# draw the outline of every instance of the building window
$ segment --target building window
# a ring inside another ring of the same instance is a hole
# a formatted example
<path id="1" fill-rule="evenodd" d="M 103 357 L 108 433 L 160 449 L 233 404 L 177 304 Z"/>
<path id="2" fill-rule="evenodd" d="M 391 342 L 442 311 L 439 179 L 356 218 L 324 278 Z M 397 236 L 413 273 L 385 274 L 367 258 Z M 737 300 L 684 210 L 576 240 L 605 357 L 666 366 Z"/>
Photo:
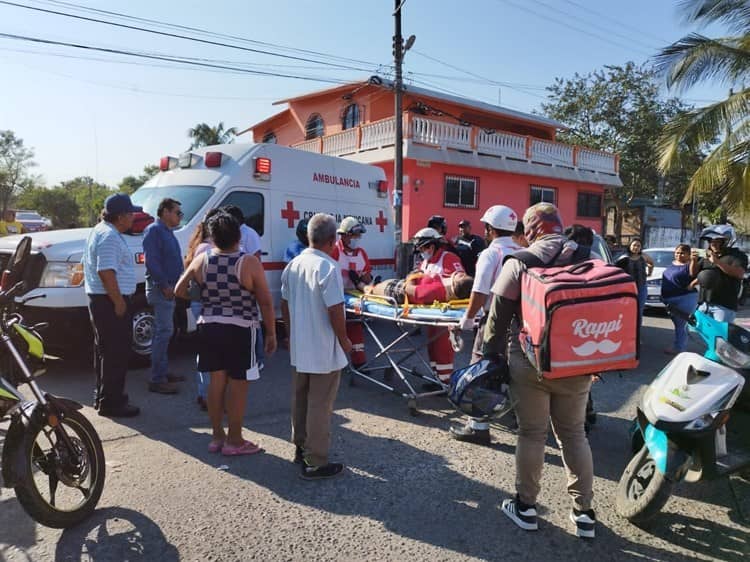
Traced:
<path id="1" fill-rule="evenodd" d="M 556 198 L 556 189 L 547 187 L 535 186 L 531 186 L 530 195 L 530 206 L 541 202 L 545 202 L 557 205 Z"/>
<path id="2" fill-rule="evenodd" d="M 583 193 L 579 192 L 577 200 L 577 216 L 583 217 L 601 218 L 602 200 L 602 195 L 597 193 Z"/>
<path id="3" fill-rule="evenodd" d="M 359 107 L 355 104 L 351 104 L 345 108 L 342 123 L 342 127 L 344 130 L 353 128 L 359 125 L 360 121 L 360 112 Z"/>
<path id="4" fill-rule="evenodd" d="M 453 176 L 447 175 L 445 179 L 444 205 L 448 207 L 461 207 L 476 208 L 478 200 L 477 193 L 477 178 Z"/>
<path id="5" fill-rule="evenodd" d="M 305 139 L 308 140 L 324 136 L 324 125 L 322 117 L 318 114 L 313 114 L 308 118 L 306 126 L 306 134 Z"/>
<path id="6" fill-rule="evenodd" d="M 262 141 L 262 143 L 275 144 L 277 143 L 277 138 L 274 132 L 273 131 L 269 131 L 264 134 Z"/>

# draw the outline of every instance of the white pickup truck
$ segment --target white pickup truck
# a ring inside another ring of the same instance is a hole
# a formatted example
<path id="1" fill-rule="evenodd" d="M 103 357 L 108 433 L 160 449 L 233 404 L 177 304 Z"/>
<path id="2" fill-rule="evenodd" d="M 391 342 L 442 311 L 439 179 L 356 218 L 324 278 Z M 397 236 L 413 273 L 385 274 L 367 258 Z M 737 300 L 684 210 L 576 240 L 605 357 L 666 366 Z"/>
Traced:
<path id="1" fill-rule="evenodd" d="M 261 235 L 263 264 L 274 299 L 278 300 L 284 251 L 294 238 L 297 222 L 318 212 L 332 213 L 339 221 L 345 216 L 354 215 L 368 228 L 363 243 L 378 274 L 385 278 L 393 275 L 395 241 L 393 220 L 384 171 L 379 167 L 270 144 L 231 144 L 200 148 L 176 157 L 162 157 L 158 174 L 132 195 L 132 201 L 154 217 L 160 201 L 167 196 L 181 202 L 184 216 L 175 233 L 184 251 L 190 236 L 207 211 L 215 207 L 232 204 L 242 208 L 247 223 Z M 90 349 L 92 339 L 80 261 L 90 228 L 31 233 L 33 261 L 26 278 L 26 293 L 23 297 L 40 296 L 23 306 L 23 314 L 30 323 L 46 321 L 51 324 L 44 337 L 49 347 L 62 356 Z M 144 294 L 145 266 L 141 235 L 125 235 L 137 271 L 138 287 L 134 300 L 132 330 L 133 352 L 145 358 L 150 352 L 153 319 Z M 4 267 L 20 236 L 0 237 L 0 269 Z M 192 316 L 183 309 L 177 313 L 177 326 L 189 331 L 194 325 Z"/>

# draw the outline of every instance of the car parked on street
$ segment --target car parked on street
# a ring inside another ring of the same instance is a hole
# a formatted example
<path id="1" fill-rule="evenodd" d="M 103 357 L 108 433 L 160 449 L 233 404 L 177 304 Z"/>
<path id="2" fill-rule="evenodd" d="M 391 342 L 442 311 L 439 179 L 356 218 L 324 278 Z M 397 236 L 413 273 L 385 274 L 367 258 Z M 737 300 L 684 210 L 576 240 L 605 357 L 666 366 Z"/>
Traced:
<path id="1" fill-rule="evenodd" d="M 654 267 L 652 273 L 647 278 L 647 292 L 646 307 L 657 308 L 664 308 L 665 306 L 661 299 L 661 285 L 662 275 L 665 269 L 671 265 L 674 259 L 675 251 L 673 247 L 669 248 L 649 248 L 643 250 L 643 254 L 647 255 L 654 261 Z"/>
<path id="2" fill-rule="evenodd" d="M 16 213 L 16 220 L 22 224 L 25 232 L 36 232 L 48 230 L 51 228 L 52 224 L 50 220 L 40 215 L 37 211 L 29 210 L 18 210 Z"/>

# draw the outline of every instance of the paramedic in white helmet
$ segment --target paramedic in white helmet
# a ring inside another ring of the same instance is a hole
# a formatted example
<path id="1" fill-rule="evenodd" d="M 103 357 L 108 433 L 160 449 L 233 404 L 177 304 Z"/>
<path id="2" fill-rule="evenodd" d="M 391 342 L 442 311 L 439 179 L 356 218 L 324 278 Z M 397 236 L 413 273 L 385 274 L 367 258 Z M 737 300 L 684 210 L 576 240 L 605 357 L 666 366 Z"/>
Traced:
<path id="1" fill-rule="evenodd" d="M 344 290 L 361 289 L 364 284 L 368 284 L 372 282 L 371 267 L 367 253 L 360 245 L 362 241 L 362 236 L 366 231 L 365 227 L 355 217 L 347 216 L 341 222 L 337 230 L 339 237 L 331 256 L 339 265 L 342 274 Z M 358 320 L 351 320 L 346 323 L 348 337 L 352 343 L 351 360 L 353 368 L 360 368 L 366 361 L 363 326 Z"/>
<path id="2" fill-rule="evenodd" d="M 512 240 L 518 223 L 517 214 L 509 207 L 502 205 L 494 205 L 486 210 L 480 221 L 484 224 L 485 236 L 488 246 L 480 253 L 477 261 L 473 287 L 468 307 L 460 323 L 461 329 L 467 331 L 475 328 L 475 317 L 481 310 L 485 311 L 479 321 L 472 351 L 472 364 L 482 359 L 483 332 L 486 319 L 486 313 L 489 309 L 491 288 L 500 272 L 505 257 L 523 249 Z M 449 427 L 453 439 L 484 445 L 491 445 L 489 423 L 470 418 L 466 425 Z"/>
<path id="3" fill-rule="evenodd" d="M 443 245 L 443 236 L 433 228 L 427 227 L 418 231 L 413 238 L 415 248 L 420 254 L 422 260 L 418 269 L 424 274 L 444 278 L 448 278 L 457 272 L 465 272 L 458 255 L 446 250 Z M 428 326 L 426 331 L 430 364 L 437 379 L 444 384 L 449 384 L 451 375 L 454 369 L 454 352 L 450 339 L 449 332 L 444 328 Z M 429 390 L 438 390 L 437 385 L 428 384 L 424 387 Z"/>

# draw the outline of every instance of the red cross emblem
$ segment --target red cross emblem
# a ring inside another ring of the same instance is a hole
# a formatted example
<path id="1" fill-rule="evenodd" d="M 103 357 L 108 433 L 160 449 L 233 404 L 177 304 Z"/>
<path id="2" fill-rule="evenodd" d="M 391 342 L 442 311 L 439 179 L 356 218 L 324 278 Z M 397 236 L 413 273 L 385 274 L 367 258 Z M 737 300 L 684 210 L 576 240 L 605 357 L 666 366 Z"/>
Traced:
<path id="1" fill-rule="evenodd" d="M 294 209 L 293 202 L 287 200 L 286 205 L 286 209 L 281 209 L 281 215 L 282 219 L 286 219 L 288 223 L 288 228 L 294 228 L 294 221 L 300 218 L 300 212 Z"/>
<path id="2" fill-rule="evenodd" d="M 516 217 L 515 213 L 511 212 L 509 215 L 509 218 L 512 220 L 516 219 Z"/>
<path id="3" fill-rule="evenodd" d="M 387 219 L 384 215 L 382 210 L 379 211 L 379 216 L 375 219 L 375 223 L 377 224 L 379 228 L 381 233 L 384 232 L 384 228 L 387 223 L 388 223 Z"/>

